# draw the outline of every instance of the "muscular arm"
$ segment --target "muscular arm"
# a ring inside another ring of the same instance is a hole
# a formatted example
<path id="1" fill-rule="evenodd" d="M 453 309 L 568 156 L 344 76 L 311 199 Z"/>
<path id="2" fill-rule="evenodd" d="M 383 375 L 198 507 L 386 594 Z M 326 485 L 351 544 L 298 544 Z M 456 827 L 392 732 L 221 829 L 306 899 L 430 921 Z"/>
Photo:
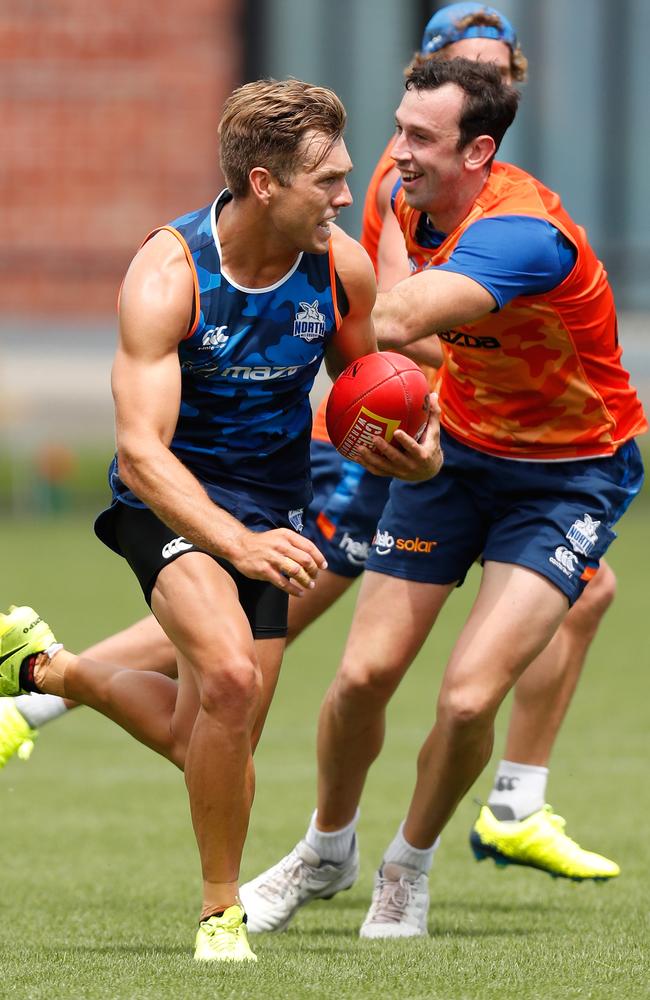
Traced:
<path id="1" fill-rule="evenodd" d="M 112 383 L 116 412 L 116 430 L 120 475 L 127 486 L 173 529 L 198 545 L 226 557 L 240 540 L 242 526 L 231 516 L 214 505 L 196 479 L 169 449 L 178 418 L 181 393 L 181 376 L 177 348 L 189 328 L 193 299 L 192 275 L 180 244 L 171 233 L 160 232 L 140 250 L 128 271 L 121 294 L 119 343 L 112 374 Z"/>
<path id="2" fill-rule="evenodd" d="M 378 340 L 382 348 L 390 348 L 401 350 L 405 346 L 437 332 L 480 319 L 495 308 L 496 302 L 492 295 L 476 281 L 462 274 L 430 268 L 399 282 L 391 291 L 378 296 L 373 315 Z"/>
<path id="3" fill-rule="evenodd" d="M 325 360 L 328 373 L 333 380 L 353 361 L 366 354 L 374 352 L 377 348 L 371 315 L 376 296 L 376 281 L 369 257 L 360 245 L 335 226 L 333 234 L 333 249 L 337 272 L 345 290 L 349 305 L 349 310 L 341 325 L 328 344 Z"/>
<path id="4" fill-rule="evenodd" d="M 515 214 L 479 219 L 465 230 L 447 262 L 424 270 L 406 281 L 399 282 L 391 292 L 379 298 L 375 312 L 378 340 L 382 346 L 402 347 L 420 340 L 431 333 L 478 320 L 497 307 L 501 309 L 516 296 L 541 294 L 559 286 L 575 265 L 576 249 L 572 241 L 547 220 Z"/>
<path id="5" fill-rule="evenodd" d="M 111 377 L 116 411 L 116 431 L 120 476 L 128 487 L 168 526 L 200 547 L 232 562 L 246 575 L 275 583 L 293 593 L 301 593 L 301 587 L 281 574 L 291 571 L 305 587 L 324 561 L 314 546 L 296 533 L 283 529 L 255 534 L 212 501 L 192 473 L 176 458 L 169 448 L 177 423 L 181 399 L 181 376 L 177 347 L 188 331 L 193 303 L 193 277 L 179 241 L 165 230 L 151 239 L 137 254 L 128 271 L 121 294 L 119 344 Z"/>

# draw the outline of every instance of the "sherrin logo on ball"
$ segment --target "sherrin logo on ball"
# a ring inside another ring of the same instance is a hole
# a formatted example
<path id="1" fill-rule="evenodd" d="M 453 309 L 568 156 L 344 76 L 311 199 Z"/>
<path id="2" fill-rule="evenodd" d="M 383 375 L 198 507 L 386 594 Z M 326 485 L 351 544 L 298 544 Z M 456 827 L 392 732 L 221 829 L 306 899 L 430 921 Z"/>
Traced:
<path id="1" fill-rule="evenodd" d="M 380 436 L 389 443 L 397 429 L 401 429 L 417 440 L 426 426 L 430 402 L 427 379 L 416 363 L 402 355 L 386 351 L 363 356 L 348 366 L 335 381 L 329 397 L 326 412 L 326 424 L 330 439 L 339 452 L 347 458 L 354 459 L 358 456 L 360 445 L 371 446 L 374 439 Z"/>

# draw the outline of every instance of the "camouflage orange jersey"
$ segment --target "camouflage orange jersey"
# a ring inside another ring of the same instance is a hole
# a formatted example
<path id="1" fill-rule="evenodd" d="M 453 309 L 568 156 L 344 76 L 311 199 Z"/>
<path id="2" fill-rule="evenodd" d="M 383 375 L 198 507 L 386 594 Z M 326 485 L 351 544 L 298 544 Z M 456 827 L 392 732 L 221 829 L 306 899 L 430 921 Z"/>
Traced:
<path id="1" fill-rule="evenodd" d="M 421 213 L 408 207 L 401 189 L 394 195 L 393 206 L 405 238 L 412 267 L 416 270 L 447 264 L 462 237 L 476 223 L 486 219 L 542 220 L 556 229 L 575 250 L 575 264 L 556 287 L 538 294 L 515 295 L 499 309 L 478 321 L 439 333 L 445 357 L 438 384 L 443 424 L 450 433 L 472 447 L 503 457 L 544 460 L 608 456 L 627 440 L 647 429 L 644 413 L 622 365 L 613 297 L 603 266 L 587 242 L 584 230 L 574 223 L 563 208 L 557 195 L 524 171 L 509 164 L 495 163 L 485 187 L 462 223 L 433 249 L 418 241 Z M 480 272 L 469 275 L 481 283 Z"/>

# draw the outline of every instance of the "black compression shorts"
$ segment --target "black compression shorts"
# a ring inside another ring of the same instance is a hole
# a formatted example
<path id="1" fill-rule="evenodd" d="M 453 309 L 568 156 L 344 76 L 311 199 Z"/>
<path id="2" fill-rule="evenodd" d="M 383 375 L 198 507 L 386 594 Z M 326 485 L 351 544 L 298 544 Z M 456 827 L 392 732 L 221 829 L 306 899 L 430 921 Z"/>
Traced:
<path id="1" fill-rule="evenodd" d="M 160 520 L 147 508 L 136 508 L 115 500 L 111 507 L 101 513 L 95 523 L 95 532 L 101 541 L 126 559 L 141 585 L 147 605 L 151 606 L 151 595 L 158 575 L 164 567 L 187 552 L 204 551 L 178 535 Z M 287 633 L 288 595 L 270 583 L 251 579 L 243 575 L 230 563 L 224 559 L 211 556 L 232 578 L 237 586 L 239 601 L 249 622 L 253 636 L 257 639 L 284 637 Z M 267 529 L 289 525 L 277 519 L 277 512 L 268 518 Z"/>

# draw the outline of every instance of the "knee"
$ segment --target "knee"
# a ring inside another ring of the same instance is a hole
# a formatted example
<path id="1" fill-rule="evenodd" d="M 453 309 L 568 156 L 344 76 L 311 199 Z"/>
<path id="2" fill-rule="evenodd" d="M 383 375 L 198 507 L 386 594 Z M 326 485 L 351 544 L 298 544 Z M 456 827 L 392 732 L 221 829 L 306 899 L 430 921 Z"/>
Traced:
<path id="1" fill-rule="evenodd" d="M 446 687 L 440 693 L 438 704 L 438 720 L 442 722 L 448 727 L 455 729 L 467 729 L 482 728 L 493 723 L 500 701 L 488 690 L 482 686 L 465 684 Z"/>
<path id="2" fill-rule="evenodd" d="M 230 659 L 227 665 L 220 665 L 205 672 L 201 678 L 200 691 L 200 704 L 203 711 L 210 715 L 228 719 L 230 726 L 240 720 L 246 723 L 255 716 L 261 703 L 262 691 L 262 682 L 261 673 L 256 663 L 244 655 L 238 659 Z"/>
<path id="3" fill-rule="evenodd" d="M 364 707 L 381 708 L 387 704 L 398 683 L 392 672 L 372 664 L 354 663 L 344 660 L 338 672 L 331 690 L 331 696 L 337 708 L 344 711 L 348 707 L 355 711 Z"/>
<path id="4" fill-rule="evenodd" d="M 615 598 L 617 583 L 616 575 L 607 563 L 602 563 L 597 573 L 585 588 L 582 594 L 567 616 L 567 621 L 576 625 L 582 629 L 589 627 L 595 629 Z"/>
<path id="5" fill-rule="evenodd" d="M 585 594 L 588 595 L 589 599 L 597 608 L 601 616 L 610 606 L 615 598 L 617 586 L 617 579 L 615 573 L 608 564 L 602 563 L 596 575 L 585 590 Z"/>

